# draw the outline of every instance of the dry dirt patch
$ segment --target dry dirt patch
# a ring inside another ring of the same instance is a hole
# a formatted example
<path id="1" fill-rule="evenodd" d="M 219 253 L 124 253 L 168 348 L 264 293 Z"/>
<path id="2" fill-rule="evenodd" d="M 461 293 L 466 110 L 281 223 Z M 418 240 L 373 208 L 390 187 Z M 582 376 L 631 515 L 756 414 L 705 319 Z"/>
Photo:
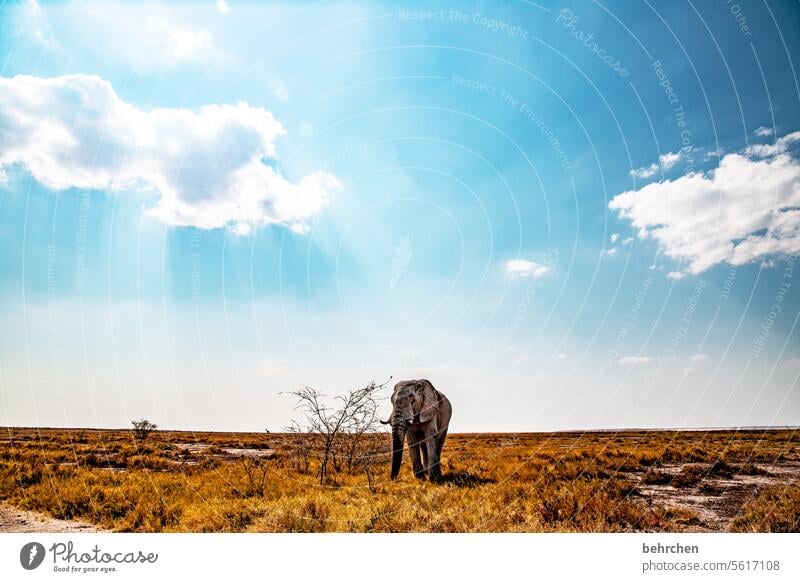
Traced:
<path id="1" fill-rule="evenodd" d="M 193 454 L 202 455 L 217 452 L 217 456 L 237 458 L 245 457 L 256 458 L 270 458 L 276 455 L 275 449 L 263 448 L 231 447 L 218 447 L 214 445 L 205 443 L 177 443 L 175 447 L 183 451 L 188 451 Z"/>
<path id="2" fill-rule="evenodd" d="M 91 524 L 80 521 L 55 519 L 36 512 L 18 509 L 0 502 L 0 533 L 27 533 L 36 532 L 59 533 L 88 533 L 104 531 Z"/>
<path id="3" fill-rule="evenodd" d="M 731 476 L 707 475 L 694 485 L 684 486 L 672 484 L 672 479 L 679 483 L 679 476 L 689 464 L 683 463 L 663 464 L 657 468 L 657 472 L 665 477 L 661 482 L 646 483 L 646 474 L 641 475 L 638 490 L 648 504 L 666 506 L 689 510 L 697 515 L 698 521 L 687 527 L 687 531 L 728 531 L 733 521 L 740 513 L 743 506 L 746 502 L 756 498 L 763 489 L 769 486 L 788 486 L 796 483 L 800 472 L 800 461 L 778 461 L 757 466 L 767 471 L 766 475 L 747 475 L 737 471 L 735 466 Z"/>

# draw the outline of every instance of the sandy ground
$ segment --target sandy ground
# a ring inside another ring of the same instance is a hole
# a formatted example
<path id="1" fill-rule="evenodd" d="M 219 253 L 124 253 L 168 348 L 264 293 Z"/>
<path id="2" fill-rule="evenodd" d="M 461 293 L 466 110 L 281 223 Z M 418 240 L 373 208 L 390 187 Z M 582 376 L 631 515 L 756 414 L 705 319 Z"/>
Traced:
<path id="1" fill-rule="evenodd" d="M 4 503 L 0 503 L 0 533 L 22 533 L 37 532 L 60 533 L 78 533 L 103 531 L 88 523 L 55 519 L 35 512 L 17 509 Z"/>

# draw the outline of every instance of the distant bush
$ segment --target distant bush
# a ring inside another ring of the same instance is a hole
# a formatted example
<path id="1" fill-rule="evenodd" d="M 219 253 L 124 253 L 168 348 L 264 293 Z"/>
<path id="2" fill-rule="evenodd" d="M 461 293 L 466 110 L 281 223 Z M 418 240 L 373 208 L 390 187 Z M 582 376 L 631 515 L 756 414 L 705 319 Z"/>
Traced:
<path id="1" fill-rule="evenodd" d="M 643 483 L 650 485 L 663 485 L 670 484 L 672 480 L 672 476 L 666 473 L 659 471 L 649 470 L 642 478 Z"/>
<path id="2" fill-rule="evenodd" d="M 739 474 L 743 475 L 752 476 L 759 476 L 770 475 L 769 471 L 757 466 L 752 463 L 748 463 L 743 466 L 739 472 Z"/>
<path id="3" fill-rule="evenodd" d="M 142 418 L 143 419 L 131 421 L 133 428 L 134 437 L 138 440 L 142 440 L 146 439 L 149 435 L 151 433 L 157 429 L 157 425 L 146 419 Z"/>
<path id="4" fill-rule="evenodd" d="M 707 472 L 708 476 L 713 476 L 728 479 L 732 478 L 735 468 L 727 463 L 721 458 L 717 458 L 709 468 Z"/>
<path id="5" fill-rule="evenodd" d="M 672 484 L 676 487 L 692 487 L 700 483 L 703 479 L 707 472 L 703 466 L 695 464 L 685 465 L 681 470 L 679 474 L 672 479 Z"/>

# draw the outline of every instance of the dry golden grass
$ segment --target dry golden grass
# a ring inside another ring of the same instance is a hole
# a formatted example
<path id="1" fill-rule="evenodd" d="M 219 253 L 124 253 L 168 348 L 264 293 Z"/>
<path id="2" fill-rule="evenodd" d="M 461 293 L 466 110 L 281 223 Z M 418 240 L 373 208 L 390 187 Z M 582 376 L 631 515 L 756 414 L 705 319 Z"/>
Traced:
<path id="1" fill-rule="evenodd" d="M 406 454 L 400 480 L 391 483 L 383 458 L 375 468 L 372 488 L 363 472 L 334 471 L 324 486 L 318 485 L 313 458 L 307 471 L 295 452 L 296 436 L 280 434 L 157 432 L 140 443 L 127 431 L 32 429 L 0 429 L 0 499 L 25 509 L 37 510 L 62 519 L 80 518 L 117 531 L 196 531 L 359 532 L 700 531 L 720 529 L 739 531 L 798 531 L 800 450 L 796 431 L 626 432 L 527 434 L 458 434 L 449 436 L 443 455 L 444 484 L 420 483 L 412 477 Z M 682 491 L 708 494 L 717 508 L 712 518 L 679 502 Z M 388 437 L 379 434 L 370 445 L 389 451 Z M 276 451 L 270 458 L 254 456 L 267 449 Z"/>

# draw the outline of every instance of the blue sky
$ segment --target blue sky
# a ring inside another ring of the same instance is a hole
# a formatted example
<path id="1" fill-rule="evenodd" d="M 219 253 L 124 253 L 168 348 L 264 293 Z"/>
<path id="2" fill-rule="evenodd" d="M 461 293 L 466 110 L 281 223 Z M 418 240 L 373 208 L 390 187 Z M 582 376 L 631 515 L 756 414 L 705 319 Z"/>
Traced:
<path id="1" fill-rule="evenodd" d="M 310 384 L 330 394 L 385 378 L 428 377 L 454 401 L 453 430 L 548 430 L 580 428 L 799 424 L 800 286 L 793 257 L 800 249 L 800 92 L 796 70 L 800 24 L 797 3 L 435 3 L 230 3 L 4 3 L 0 9 L 0 184 L 0 425 L 125 426 L 131 418 L 145 416 L 166 428 L 276 431 L 289 423 L 292 402 L 279 392 Z"/>

